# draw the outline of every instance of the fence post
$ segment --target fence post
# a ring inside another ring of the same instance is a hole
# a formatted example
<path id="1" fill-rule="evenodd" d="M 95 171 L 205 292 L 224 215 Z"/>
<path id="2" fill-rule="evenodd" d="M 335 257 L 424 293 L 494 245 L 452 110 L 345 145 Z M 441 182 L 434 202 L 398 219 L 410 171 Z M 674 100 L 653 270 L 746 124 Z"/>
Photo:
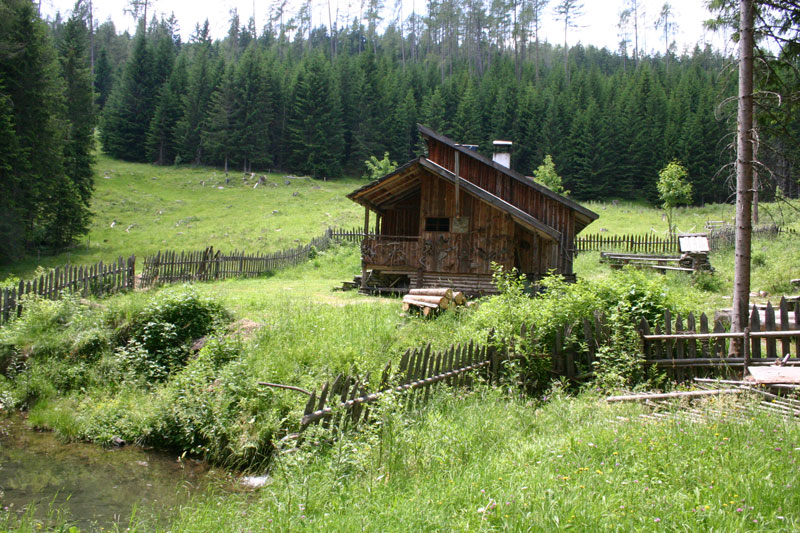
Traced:
<path id="1" fill-rule="evenodd" d="M 743 355 L 744 359 L 743 370 L 742 378 L 744 379 L 747 373 L 750 362 L 750 328 L 745 326 L 743 334 Z M 760 343 L 760 339 L 756 341 Z"/>

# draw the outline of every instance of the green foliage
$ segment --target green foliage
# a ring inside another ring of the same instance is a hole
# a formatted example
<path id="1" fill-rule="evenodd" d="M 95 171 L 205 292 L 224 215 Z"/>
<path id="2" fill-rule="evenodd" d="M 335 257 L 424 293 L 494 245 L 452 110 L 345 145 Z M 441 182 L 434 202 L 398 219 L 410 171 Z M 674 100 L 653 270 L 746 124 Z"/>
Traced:
<path id="1" fill-rule="evenodd" d="M 692 196 L 692 185 L 685 180 L 688 171 L 678 161 L 672 161 L 659 172 L 659 179 L 657 183 L 658 194 L 667 215 L 668 229 L 670 233 L 674 233 L 675 229 L 673 221 L 673 209 L 681 204 L 690 204 Z"/>
<path id="2" fill-rule="evenodd" d="M 394 171 L 398 165 L 396 161 L 391 161 L 389 157 L 389 152 L 385 152 L 382 160 L 378 160 L 376 156 L 371 156 L 368 160 L 364 161 L 367 171 L 363 176 L 364 179 L 374 180 L 378 179 Z"/>
<path id="3" fill-rule="evenodd" d="M 544 159 L 543 163 L 534 171 L 533 176 L 534 180 L 552 191 L 565 196 L 569 196 L 569 191 L 565 190 L 562 184 L 562 179 L 555 170 L 555 165 L 550 154 L 547 154 Z"/>
<path id="4" fill-rule="evenodd" d="M 20 0 L 11 0 L 0 5 L 0 135 L 0 195 L 4 200 L 3 215 L 0 219 L 0 262 L 5 262 L 35 248 L 61 248 L 72 243 L 86 231 L 89 216 L 88 205 L 92 189 L 92 178 L 90 170 L 93 116 L 91 106 L 91 89 L 86 68 L 85 33 L 80 21 L 73 19 L 66 26 L 61 48 L 61 65 L 57 59 L 57 51 L 47 33 L 46 27 L 31 3 Z"/>
<path id="5" fill-rule="evenodd" d="M 800 498 L 796 491 L 775 489 L 796 483 L 791 446 L 800 436 L 797 425 L 785 423 L 779 415 L 732 417 L 725 414 L 748 404 L 714 400 L 694 406 L 704 415 L 699 423 L 639 417 L 651 411 L 639 405 L 606 404 L 594 395 L 570 396 L 555 388 L 544 404 L 481 387 L 475 392 L 459 395 L 445 390 L 411 411 L 392 396 L 376 409 L 377 424 L 341 434 L 332 442 L 312 433 L 295 451 L 275 456 L 270 487 L 243 498 L 218 493 L 181 509 L 170 529 L 181 531 L 214 529 L 218 523 L 235 523 L 242 529 L 257 529 L 265 524 L 275 530 L 313 529 L 330 531 L 371 530 L 382 531 L 481 530 L 542 531 L 567 528 L 579 531 L 610 530 L 796 530 Z M 748 476 L 741 474 L 766 461 L 769 476 Z"/>
<path id="6" fill-rule="evenodd" d="M 147 41 L 143 25 L 140 26 L 135 39 L 131 58 L 126 64 L 120 81 L 116 84 L 107 101 L 102 120 L 100 137 L 103 149 L 108 155 L 125 160 L 142 162 L 147 160 L 147 135 L 155 110 L 156 102 L 155 98 L 159 87 L 154 71 L 153 51 Z"/>
<path id="7" fill-rule="evenodd" d="M 143 376 L 147 382 L 156 382 L 165 380 L 171 373 L 185 365 L 189 354 L 189 343 L 207 335 L 220 328 L 229 317 L 219 304 L 209 299 L 200 297 L 191 288 L 185 287 L 178 289 L 171 288 L 161 291 L 123 330 L 123 335 L 128 336 L 127 342 L 118 349 L 117 353 L 125 368 L 132 369 L 136 375 Z"/>

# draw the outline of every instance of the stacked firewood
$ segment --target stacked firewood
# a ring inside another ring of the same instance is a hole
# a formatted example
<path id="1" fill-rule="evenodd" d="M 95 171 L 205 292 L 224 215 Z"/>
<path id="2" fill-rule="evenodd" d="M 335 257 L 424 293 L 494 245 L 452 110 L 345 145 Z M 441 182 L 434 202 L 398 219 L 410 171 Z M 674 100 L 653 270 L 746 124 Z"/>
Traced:
<path id="1" fill-rule="evenodd" d="M 411 289 L 407 295 L 403 297 L 403 311 L 415 311 L 427 316 L 442 310 L 444 310 L 467 304 L 467 300 L 463 293 L 459 291 L 454 292 L 451 288 L 424 288 L 422 289 Z"/>

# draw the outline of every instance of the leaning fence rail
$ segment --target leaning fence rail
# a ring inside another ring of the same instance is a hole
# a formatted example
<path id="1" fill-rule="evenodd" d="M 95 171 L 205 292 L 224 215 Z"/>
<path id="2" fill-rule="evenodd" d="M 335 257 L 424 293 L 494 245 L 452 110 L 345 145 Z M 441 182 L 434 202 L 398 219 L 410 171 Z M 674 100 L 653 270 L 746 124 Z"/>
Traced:
<path id="1" fill-rule="evenodd" d="M 56 268 L 31 281 L 20 281 L 18 286 L 0 290 L 0 324 L 7 322 L 13 317 L 21 315 L 24 305 L 24 296 L 32 294 L 51 300 L 59 299 L 64 292 L 77 293 L 84 297 L 91 296 L 101 296 L 133 289 L 135 280 L 135 255 L 126 259 L 121 257 L 109 264 L 105 264 L 101 261 L 95 265 L 81 266 L 68 265 Z"/>

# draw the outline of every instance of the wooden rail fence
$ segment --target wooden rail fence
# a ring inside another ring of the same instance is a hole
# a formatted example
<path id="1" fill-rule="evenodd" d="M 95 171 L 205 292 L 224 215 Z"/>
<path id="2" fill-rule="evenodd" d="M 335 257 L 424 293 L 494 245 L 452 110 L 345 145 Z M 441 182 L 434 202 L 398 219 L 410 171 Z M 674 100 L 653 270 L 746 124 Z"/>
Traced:
<path id="1" fill-rule="evenodd" d="M 109 264 L 99 263 L 87 266 L 71 266 L 59 267 L 31 281 L 20 281 L 18 287 L 0 289 L 0 323 L 6 322 L 22 313 L 25 295 L 32 294 L 52 300 L 59 299 L 64 292 L 80 293 L 84 298 L 90 295 L 101 296 L 134 289 L 135 275 L 135 255 L 126 259 L 122 257 Z"/>
<path id="2" fill-rule="evenodd" d="M 332 233 L 329 228 L 322 236 L 315 238 L 308 244 L 290 249 L 267 254 L 250 253 L 235 251 L 227 254 L 209 247 L 202 251 L 164 251 L 144 258 L 140 287 L 145 288 L 170 283 L 219 280 L 237 277 L 253 277 L 297 265 L 311 258 L 316 251 L 323 251 L 329 247 Z"/>
<path id="3" fill-rule="evenodd" d="M 790 303 L 783 297 L 776 309 L 770 302 L 764 309 L 757 306 L 751 306 L 748 332 L 730 332 L 728 322 L 720 318 L 711 323 L 705 314 L 701 314 L 698 319 L 691 313 L 684 318 L 678 315 L 673 319 L 669 312 L 665 313 L 663 327 L 659 323 L 653 327 L 644 320 L 639 327 L 642 337 L 645 362 L 666 370 L 669 376 L 679 381 L 690 379 L 694 375 L 705 374 L 710 368 L 729 372 L 734 369 L 741 371 L 745 365 L 760 365 L 771 364 L 788 354 L 800 359 L 800 302 Z M 730 357 L 733 339 L 740 339 L 745 342 L 740 357 Z M 799 364 L 796 360 L 788 364 Z"/>

